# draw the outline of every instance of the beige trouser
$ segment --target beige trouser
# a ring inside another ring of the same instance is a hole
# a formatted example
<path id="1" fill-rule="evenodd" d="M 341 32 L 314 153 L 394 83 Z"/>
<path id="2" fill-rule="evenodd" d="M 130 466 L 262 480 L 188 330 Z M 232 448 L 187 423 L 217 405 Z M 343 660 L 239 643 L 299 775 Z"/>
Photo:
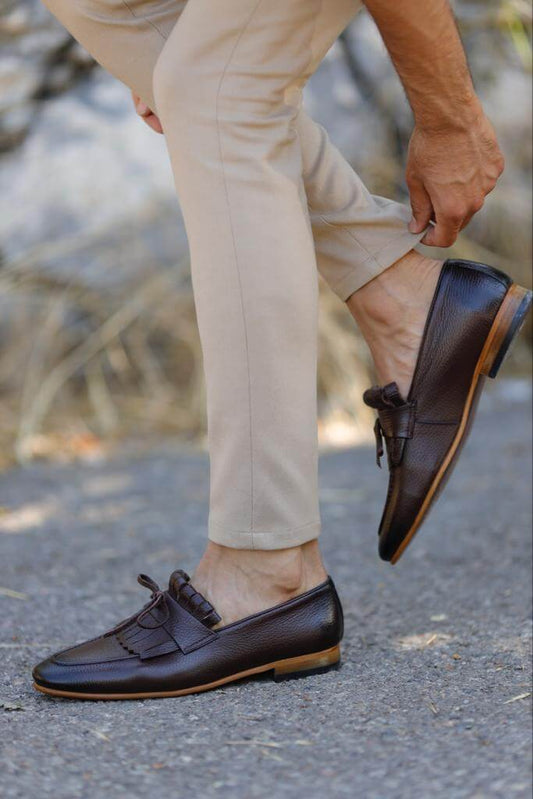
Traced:
<path id="1" fill-rule="evenodd" d="M 409 208 L 370 193 L 321 128 L 302 111 L 302 88 L 338 35 L 361 7 L 359 0 L 70 0 L 44 0 L 46 5 L 103 66 L 124 82 L 158 113 L 163 125 L 189 241 L 193 286 L 206 375 L 209 448 L 211 468 L 209 539 L 229 547 L 266 549 L 289 548 L 316 538 L 320 531 L 317 479 L 316 373 L 317 351 L 317 268 L 342 301 L 412 248 L 422 236 L 408 233 Z"/>

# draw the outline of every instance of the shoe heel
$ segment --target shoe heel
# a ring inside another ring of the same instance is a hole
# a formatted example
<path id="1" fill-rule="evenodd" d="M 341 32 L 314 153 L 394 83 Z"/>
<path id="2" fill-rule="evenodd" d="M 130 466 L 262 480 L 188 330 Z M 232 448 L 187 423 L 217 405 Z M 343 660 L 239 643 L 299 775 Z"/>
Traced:
<path id="1" fill-rule="evenodd" d="M 278 662 L 274 669 L 274 680 L 277 682 L 289 679 L 296 679 L 298 678 L 326 672 L 340 667 L 340 648 L 338 645 L 330 649 L 317 653 L 288 659 Z"/>
<path id="2" fill-rule="evenodd" d="M 532 292 L 514 283 L 507 293 L 499 309 L 486 342 L 482 357 L 481 374 L 495 379 L 511 345 L 519 333 L 524 323 L 531 305 L 533 296 Z"/>

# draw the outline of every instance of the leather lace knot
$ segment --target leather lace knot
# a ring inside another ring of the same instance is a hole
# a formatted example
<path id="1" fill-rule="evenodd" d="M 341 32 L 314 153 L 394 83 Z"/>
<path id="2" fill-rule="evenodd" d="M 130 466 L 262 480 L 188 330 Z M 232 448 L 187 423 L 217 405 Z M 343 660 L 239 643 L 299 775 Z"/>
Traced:
<path id="1" fill-rule="evenodd" d="M 166 592 L 162 590 L 154 580 L 147 575 L 143 574 L 139 574 L 137 578 L 138 583 L 151 591 L 151 600 L 143 609 L 136 619 L 138 624 L 143 628 L 143 622 L 154 609 L 164 606 L 165 617 L 157 622 L 163 625 L 168 619 L 169 615 L 169 611 L 166 600 Z"/>
<path id="2" fill-rule="evenodd" d="M 394 382 L 383 386 L 374 386 L 364 392 L 363 399 L 366 405 L 375 409 L 378 414 L 374 427 L 374 432 L 376 444 L 376 463 L 381 469 L 381 460 L 385 451 L 384 442 L 386 446 L 390 466 L 398 466 L 402 459 L 406 440 L 412 438 L 415 419 L 416 402 L 406 402 L 401 394 L 398 385 Z"/>
<path id="3" fill-rule="evenodd" d="M 152 578 L 144 574 L 137 575 L 139 584 L 151 592 L 150 601 L 138 612 L 105 634 L 105 636 L 116 636 L 118 643 L 127 651 L 143 660 L 173 653 L 179 650 L 186 653 L 209 642 L 216 634 L 211 628 L 220 621 L 220 617 L 212 605 L 191 585 L 189 576 L 181 570 L 177 570 L 171 576 L 168 590 L 162 590 Z"/>
<path id="4" fill-rule="evenodd" d="M 380 422 L 379 417 L 377 417 L 374 426 L 374 432 L 376 444 L 376 462 L 379 468 L 382 468 L 381 459 L 384 454 L 383 429 Z"/>

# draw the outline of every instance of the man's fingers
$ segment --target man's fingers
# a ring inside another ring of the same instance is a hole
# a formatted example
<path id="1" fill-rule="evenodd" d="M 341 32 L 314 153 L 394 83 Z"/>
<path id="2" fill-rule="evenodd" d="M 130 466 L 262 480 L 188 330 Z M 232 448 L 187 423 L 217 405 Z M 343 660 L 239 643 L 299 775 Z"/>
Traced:
<path id="1" fill-rule="evenodd" d="M 429 246 L 445 248 L 450 247 L 454 244 L 461 229 L 461 224 L 456 223 L 449 220 L 442 221 L 437 220 L 436 225 L 430 229 L 423 239 L 421 243 Z"/>
<path id="2" fill-rule="evenodd" d="M 463 220 L 461 228 L 462 231 L 466 227 L 474 216 L 483 208 L 484 204 L 484 199 L 480 199 L 480 200 L 473 202 L 470 207 L 469 211 Z"/>
<path id="3" fill-rule="evenodd" d="M 442 247 L 449 247 L 454 244 L 460 231 L 464 224 L 465 214 L 457 209 L 447 209 L 443 211 L 436 211 L 436 222 L 435 226 L 431 228 L 421 242 L 427 246 Z"/>
<path id="4" fill-rule="evenodd" d="M 152 114 L 151 109 L 144 103 L 139 99 L 135 104 L 135 109 L 138 115 L 144 118 Z"/>
<path id="5" fill-rule="evenodd" d="M 150 111 L 149 115 L 143 117 L 144 120 L 152 130 L 154 130 L 156 133 L 163 134 L 163 130 L 162 126 L 158 117 Z"/>
<path id="6" fill-rule="evenodd" d="M 408 228 L 411 233 L 420 233 L 427 227 L 433 216 L 433 206 L 429 195 L 420 181 L 408 178 L 407 182 L 408 186 L 412 211 L 412 218 L 409 223 Z"/>
<path id="7" fill-rule="evenodd" d="M 466 227 L 474 215 L 480 211 L 484 204 L 484 197 L 481 196 L 461 201 L 461 200 L 443 205 L 437 206 L 436 217 L 436 224 L 423 239 L 422 243 L 429 246 L 446 247 L 452 246 L 455 242 L 460 231 Z"/>
<path id="8" fill-rule="evenodd" d="M 136 112 L 140 116 L 144 118 L 151 116 L 153 113 L 149 106 L 144 103 L 139 96 L 132 92 L 132 98 Z"/>
<path id="9" fill-rule="evenodd" d="M 149 109 L 142 101 L 139 96 L 132 92 L 131 94 L 134 106 L 137 114 L 143 117 Z"/>
<path id="10" fill-rule="evenodd" d="M 139 96 L 132 92 L 132 98 L 136 112 L 145 122 L 149 127 L 157 133 L 163 134 L 163 129 L 159 119 L 147 105 L 143 102 Z"/>

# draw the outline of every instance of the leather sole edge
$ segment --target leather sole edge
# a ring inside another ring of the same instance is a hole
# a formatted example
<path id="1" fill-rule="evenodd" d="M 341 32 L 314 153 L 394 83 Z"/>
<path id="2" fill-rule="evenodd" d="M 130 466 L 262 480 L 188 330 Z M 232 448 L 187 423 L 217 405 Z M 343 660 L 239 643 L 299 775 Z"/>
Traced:
<path id="1" fill-rule="evenodd" d="M 106 701 L 136 699 L 165 698 L 176 697 L 208 691 L 232 682 L 273 671 L 274 679 L 280 680 L 320 673 L 338 667 L 340 663 L 340 646 L 338 645 L 319 652 L 276 661 L 257 667 L 239 672 L 209 683 L 175 691 L 107 694 L 69 691 L 47 687 L 34 682 L 33 686 L 37 691 L 53 697 L 97 701 Z"/>
<path id="2" fill-rule="evenodd" d="M 392 565 L 396 564 L 416 534 L 429 510 L 439 487 L 451 466 L 469 428 L 468 424 L 476 391 L 480 378 L 484 376 L 495 378 L 512 342 L 518 335 L 530 308 L 533 296 L 532 292 L 514 283 L 506 294 L 497 312 L 477 363 L 457 434 L 425 498 L 422 506 L 412 526 L 390 559 Z"/>

